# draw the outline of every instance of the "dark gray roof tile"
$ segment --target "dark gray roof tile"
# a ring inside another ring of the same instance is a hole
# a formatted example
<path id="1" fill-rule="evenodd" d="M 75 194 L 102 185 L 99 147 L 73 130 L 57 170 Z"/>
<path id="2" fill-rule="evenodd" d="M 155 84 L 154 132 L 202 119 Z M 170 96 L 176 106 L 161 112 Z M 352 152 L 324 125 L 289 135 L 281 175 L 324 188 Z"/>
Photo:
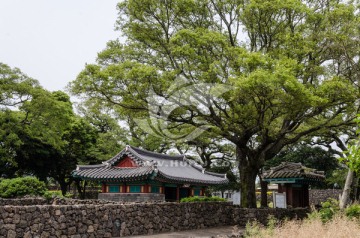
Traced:
<path id="1" fill-rule="evenodd" d="M 87 179 L 113 179 L 124 180 L 124 181 L 132 178 L 141 177 L 145 176 L 150 175 L 154 172 L 154 168 L 152 167 L 146 167 L 126 168 L 108 167 L 104 165 L 103 167 L 90 168 L 86 169 L 78 170 L 73 171 L 73 176 L 78 178 Z"/>
<path id="2" fill-rule="evenodd" d="M 205 171 L 202 166 L 197 164 L 193 161 L 188 160 L 184 155 L 166 155 L 148 151 L 131 146 L 127 146 L 125 149 L 109 160 L 100 165 L 82 166 L 78 166 L 77 170 L 73 172 L 73 177 L 79 177 L 83 179 L 127 179 L 152 174 L 157 168 L 159 177 L 173 181 L 183 183 L 213 184 L 220 184 L 227 183 L 228 181 L 225 174 L 214 173 Z M 141 167 L 133 168 L 119 168 L 111 167 L 121 160 L 124 156 L 128 156 L 136 161 L 136 163 Z"/>
<path id="3" fill-rule="evenodd" d="M 325 179 L 324 173 L 321 171 L 317 171 L 314 169 L 308 168 L 304 166 L 300 163 L 286 162 L 282 162 L 279 166 L 273 167 L 266 171 L 264 171 L 262 175 L 263 179 L 267 179 L 288 178 L 304 178 L 317 180 L 321 181 Z"/>

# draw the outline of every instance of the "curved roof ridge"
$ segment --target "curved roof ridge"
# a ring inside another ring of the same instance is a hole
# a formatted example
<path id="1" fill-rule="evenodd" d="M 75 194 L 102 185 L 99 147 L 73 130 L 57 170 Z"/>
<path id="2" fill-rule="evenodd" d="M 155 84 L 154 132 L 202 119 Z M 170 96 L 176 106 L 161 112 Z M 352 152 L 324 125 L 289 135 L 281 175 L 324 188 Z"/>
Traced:
<path id="1" fill-rule="evenodd" d="M 122 150 L 114 156 L 108 160 L 107 160 L 102 163 L 107 163 L 112 164 L 116 161 L 121 158 L 121 157 L 124 153 L 126 150 L 127 149 L 124 149 Z"/>
<path id="2" fill-rule="evenodd" d="M 151 156 L 162 159 L 170 159 L 183 160 L 185 157 L 185 155 L 171 155 L 154 152 L 143 149 L 129 145 L 127 145 L 126 148 L 130 148 L 128 150 L 130 149 L 130 152 L 135 152 L 138 156 L 139 154 L 140 158 L 145 159 L 141 156 L 143 155 L 147 156 L 145 155 Z"/>
<path id="3" fill-rule="evenodd" d="M 202 165 L 199 164 L 194 161 L 188 160 L 187 158 L 186 162 L 188 163 L 194 168 L 201 172 L 205 171 L 204 170 L 204 167 L 203 169 Z"/>
<path id="4" fill-rule="evenodd" d="M 95 165 L 77 165 L 77 170 L 82 170 L 86 169 L 99 168 L 107 166 L 104 164 L 97 164 Z"/>
<path id="5" fill-rule="evenodd" d="M 224 178 L 226 178 L 226 173 L 224 174 L 218 173 L 207 171 L 205 169 L 204 173 L 207 174 L 219 177 Z"/>
<path id="6" fill-rule="evenodd" d="M 316 169 L 305 167 L 307 166 L 302 165 L 302 163 L 288 162 L 283 162 L 279 165 L 274 167 L 272 167 L 268 170 L 263 172 L 261 176 L 262 176 L 263 179 L 286 178 L 316 178 L 322 180 L 325 178 L 323 171 L 317 171 Z"/>

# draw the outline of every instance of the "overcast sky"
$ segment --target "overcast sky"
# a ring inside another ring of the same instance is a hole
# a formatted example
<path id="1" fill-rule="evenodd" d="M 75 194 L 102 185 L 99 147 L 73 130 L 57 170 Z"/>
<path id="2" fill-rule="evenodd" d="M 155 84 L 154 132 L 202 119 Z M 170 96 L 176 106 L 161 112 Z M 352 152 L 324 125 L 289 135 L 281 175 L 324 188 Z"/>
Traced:
<path id="1" fill-rule="evenodd" d="M 119 33 L 114 31 L 114 26 L 117 16 L 116 4 L 120 0 L 63 0 L 59 1 L 49 0 L 0 0 L 0 62 L 4 63 L 12 67 L 17 67 L 29 76 L 38 80 L 43 87 L 49 90 L 64 90 L 67 83 L 75 79 L 77 75 L 84 67 L 85 63 L 94 63 L 98 52 L 105 48 L 107 41 L 119 37 Z"/>

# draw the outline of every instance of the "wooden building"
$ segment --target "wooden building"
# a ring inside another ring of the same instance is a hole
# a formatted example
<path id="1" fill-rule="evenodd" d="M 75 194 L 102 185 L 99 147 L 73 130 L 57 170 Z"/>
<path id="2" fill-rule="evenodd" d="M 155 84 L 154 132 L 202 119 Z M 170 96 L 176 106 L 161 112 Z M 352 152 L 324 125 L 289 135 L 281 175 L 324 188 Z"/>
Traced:
<path id="1" fill-rule="evenodd" d="M 97 165 L 78 165 L 76 170 L 72 174 L 75 179 L 97 181 L 102 184 L 102 191 L 99 195 L 99 199 L 118 201 L 179 201 L 182 197 L 197 196 L 204 196 L 204 191 L 207 186 L 227 183 L 228 181 L 225 174 L 219 174 L 205 171 L 201 166 L 190 160 L 183 155 L 169 155 L 152 152 L 131 146 L 126 146 L 126 148 L 109 160 Z"/>
<path id="2" fill-rule="evenodd" d="M 309 185 L 321 183 L 325 178 L 323 171 L 316 171 L 315 169 L 307 168 L 300 163 L 284 162 L 279 165 L 280 166 L 273 167 L 266 171 L 262 175 L 262 179 L 268 183 L 273 183 L 278 184 L 278 193 L 286 193 L 286 202 L 287 206 L 296 207 L 309 207 Z"/>

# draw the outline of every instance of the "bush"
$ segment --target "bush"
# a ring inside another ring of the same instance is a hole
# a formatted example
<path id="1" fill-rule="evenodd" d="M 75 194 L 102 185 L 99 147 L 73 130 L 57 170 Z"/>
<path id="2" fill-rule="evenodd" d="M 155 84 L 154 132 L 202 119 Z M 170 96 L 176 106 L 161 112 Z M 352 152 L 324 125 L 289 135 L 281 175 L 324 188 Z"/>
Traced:
<path id="1" fill-rule="evenodd" d="M 277 226 L 278 221 L 277 220 L 274 216 L 270 215 L 268 217 L 267 227 L 263 225 L 257 221 L 256 220 L 251 222 L 249 221 L 247 222 L 243 235 L 244 238 L 261 237 L 267 237 L 265 236 L 271 237 L 274 233 Z M 232 232 L 235 234 L 237 233 Z"/>
<path id="2" fill-rule="evenodd" d="M 354 204 L 350 206 L 345 209 L 345 215 L 349 218 L 358 218 L 359 220 L 360 216 L 360 204 Z"/>
<path id="3" fill-rule="evenodd" d="M 189 197 L 183 198 L 179 201 L 183 203 L 186 202 L 226 202 L 227 200 L 223 198 L 217 197 L 201 197 L 195 196 L 193 197 Z"/>
<path id="4" fill-rule="evenodd" d="M 322 204 L 322 208 L 319 210 L 319 214 L 323 222 L 326 222 L 332 219 L 340 210 L 339 208 L 339 204 L 338 200 L 330 198 L 326 201 L 321 203 Z"/>
<path id="5" fill-rule="evenodd" d="M 21 197 L 27 195 L 38 195 L 42 196 L 46 191 L 47 190 L 44 182 L 42 182 L 37 179 L 33 177 L 21 177 L 23 178 L 5 179 L 0 181 L 0 197 L 6 198 L 10 198 Z"/>
<path id="6" fill-rule="evenodd" d="M 44 198 L 48 200 L 49 200 L 56 197 L 63 198 L 62 192 L 60 191 L 46 191 L 43 195 Z"/>

